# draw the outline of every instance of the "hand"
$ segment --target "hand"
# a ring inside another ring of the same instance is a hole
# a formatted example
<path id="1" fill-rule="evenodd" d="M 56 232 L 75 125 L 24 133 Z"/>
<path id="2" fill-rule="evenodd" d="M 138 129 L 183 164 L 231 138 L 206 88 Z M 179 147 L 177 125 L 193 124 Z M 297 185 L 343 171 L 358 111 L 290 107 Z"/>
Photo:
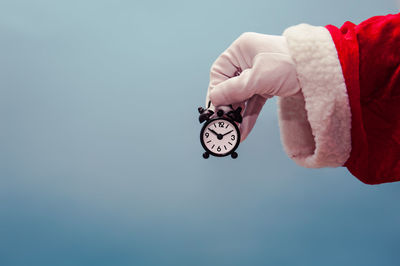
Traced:
<path id="1" fill-rule="evenodd" d="M 295 65 L 290 55 L 287 47 L 286 40 L 283 36 L 266 35 L 255 33 L 244 33 L 224 52 L 219 56 L 211 67 L 210 76 L 210 80 L 206 100 L 206 105 L 210 99 L 214 106 L 234 104 L 243 108 L 243 122 L 239 125 L 241 133 L 241 142 L 247 137 L 253 127 L 262 108 L 267 99 L 273 96 L 279 96 L 284 97 L 296 95 L 300 92 Z"/>

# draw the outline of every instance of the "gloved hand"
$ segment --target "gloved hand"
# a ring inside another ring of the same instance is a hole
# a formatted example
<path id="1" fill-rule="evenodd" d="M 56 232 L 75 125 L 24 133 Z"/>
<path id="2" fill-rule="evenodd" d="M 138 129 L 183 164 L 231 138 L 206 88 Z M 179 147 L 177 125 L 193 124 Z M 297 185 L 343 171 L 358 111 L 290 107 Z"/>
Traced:
<path id="1" fill-rule="evenodd" d="M 245 33 L 232 43 L 230 47 L 219 56 L 211 67 L 210 76 L 210 80 L 206 100 L 206 107 L 210 99 L 213 106 L 219 106 L 233 104 L 236 106 L 241 105 L 243 112 L 243 121 L 240 125 L 241 137 L 241 142 L 247 137 L 253 127 L 262 108 L 267 99 L 273 96 L 277 96 L 286 97 L 300 94 L 300 87 L 298 83 L 295 65 L 289 53 L 285 37 L 252 33 Z"/>

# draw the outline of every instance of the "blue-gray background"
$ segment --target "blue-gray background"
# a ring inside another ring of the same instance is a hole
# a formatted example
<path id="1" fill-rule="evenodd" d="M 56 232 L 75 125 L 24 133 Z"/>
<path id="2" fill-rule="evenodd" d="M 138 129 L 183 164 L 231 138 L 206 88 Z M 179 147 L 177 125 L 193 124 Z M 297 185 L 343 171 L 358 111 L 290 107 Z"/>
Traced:
<path id="1" fill-rule="evenodd" d="M 280 143 L 275 100 L 269 101 L 252 133 L 239 149 L 239 159 L 202 159 L 196 108 L 204 103 L 209 67 L 216 57 L 237 37 L 246 30 L 279 35 L 288 26 L 304 22 L 315 25 L 340 24 L 347 20 L 358 22 L 371 16 L 397 12 L 396 2 L 387 0 L 333 1 L 310 0 L 302 1 L 92 1 L 34 1 L 0 0 L 0 265 L 242 265 L 399 265 L 400 213 L 400 184 L 373 186 L 363 185 L 343 168 L 315 170 L 300 168 L 285 156 Z"/>

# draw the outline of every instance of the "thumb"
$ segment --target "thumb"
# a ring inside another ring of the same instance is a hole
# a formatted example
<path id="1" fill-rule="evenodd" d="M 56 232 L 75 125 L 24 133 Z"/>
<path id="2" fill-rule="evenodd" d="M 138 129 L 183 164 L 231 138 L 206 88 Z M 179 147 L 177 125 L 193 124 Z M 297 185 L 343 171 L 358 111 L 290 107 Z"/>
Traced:
<path id="1" fill-rule="evenodd" d="M 249 88 L 249 80 L 251 80 L 252 69 L 246 69 L 238 76 L 233 77 L 226 80 L 220 83 L 213 88 L 212 89 L 209 96 L 212 103 L 216 106 L 226 105 L 239 103 L 245 101 L 254 95 L 255 91 Z"/>
<path id="2" fill-rule="evenodd" d="M 250 132 L 253 128 L 260 113 L 265 103 L 269 97 L 264 97 L 259 95 L 255 95 L 249 99 L 246 105 L 245 112 L 244 110 L 243 116 L 243 120 L 241 124 L 240 123 L 241 141 L 243 141 L 246 139 Z"/>

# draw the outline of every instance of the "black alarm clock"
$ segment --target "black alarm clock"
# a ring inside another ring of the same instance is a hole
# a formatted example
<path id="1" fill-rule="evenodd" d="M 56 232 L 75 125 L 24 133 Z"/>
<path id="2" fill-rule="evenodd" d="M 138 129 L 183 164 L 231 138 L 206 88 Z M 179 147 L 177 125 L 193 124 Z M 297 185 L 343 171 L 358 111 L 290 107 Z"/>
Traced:
<path id="1" fill-rule="evenodd" d="M 215 111 L 210 109 L 210 102 L 207 109 L 200 107 L 198 108 L 199 114 L 199 122 L 204 123 L 200 133 L 200 142 L 205 151 L 203 154 L 203 158 L 207 159 L 211 155 L 218 157 L 224 157 L 230 155 L 234 160 L 238 155 L 236 151 L 240 143 L 240 131 L 237 123 L 242 123 L 241 108 L 239 106 L 236 110 L 231 106 L 220 106 Z"/>

